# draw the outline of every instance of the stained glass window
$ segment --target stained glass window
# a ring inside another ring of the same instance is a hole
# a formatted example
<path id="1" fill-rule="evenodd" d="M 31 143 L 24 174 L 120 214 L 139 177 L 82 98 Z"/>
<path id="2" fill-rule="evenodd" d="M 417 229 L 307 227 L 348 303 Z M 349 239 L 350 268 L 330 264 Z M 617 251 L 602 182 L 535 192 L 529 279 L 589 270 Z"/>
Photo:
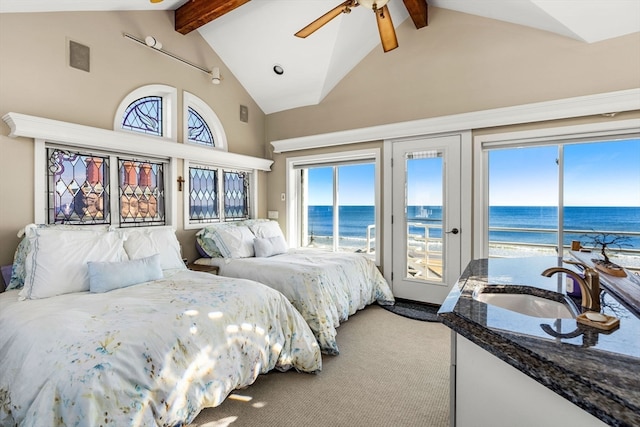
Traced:
<path id="1" fill-rule="evenodd" d="M 217 190 L 218 184 L 218 175 L 216 170 L 199 167 L 189 167 L 189 219 L 191 223 L 202 222 L 209 222 L 219 219 L 218 194 Z"/>
<path id="2" fill-rule="evenodd" d="M 54 148 L 47 148 L 48 163 L 48 222 L 52 224 L 110 224 L 109 205 L 109 157 L 78 153 Z"/>
<path id="3" fill-rule="evenodd" d="M 201 115 L 189 106 L 188 111 L 188 137 L 189 141 L 212 147 L 216 146 L 214 140 L 211 130 Z"/>
<path id="4" fill-rule="evenodd" d="M 248 197 L 248 174 L 246 173 L 233 171 L 224 171 L 224 214 L 226 219 L 243 219 L 248 218 L 249 214 Z"/>
<path id="5" fill-rule="evenodd" d="M 119 186 L 120 208 L 120 222 L 121 226 L 144 223 L 144 225 L 160 225 L 165 223 L 165 203 L 163 169 L 163 164 L 154 162 L 119 158 Z"/>
<path id="6" fill-rule="evenodd" d="M 148 96 L 136 100 L 127 107 L 122 118 L 122 128 L 128 130 L 152 135 L 163 136 L 162 109 L 162 97 L 158 96 Z"/>

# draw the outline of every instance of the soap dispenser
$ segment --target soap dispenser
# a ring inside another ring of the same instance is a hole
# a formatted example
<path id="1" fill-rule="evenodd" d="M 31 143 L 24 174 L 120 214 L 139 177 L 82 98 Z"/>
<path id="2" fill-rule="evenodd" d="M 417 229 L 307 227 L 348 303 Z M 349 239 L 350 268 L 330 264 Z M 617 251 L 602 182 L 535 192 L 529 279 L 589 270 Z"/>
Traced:
<path id="1" fill-rule="evenodd" d="M 581 298 L 582 294 L 581 289 L 579 285 L 575 279 L 568 275 L 566 275 L 565 284 L 566 282 L 566 292 L 568 296 L 576 298 Z"/>

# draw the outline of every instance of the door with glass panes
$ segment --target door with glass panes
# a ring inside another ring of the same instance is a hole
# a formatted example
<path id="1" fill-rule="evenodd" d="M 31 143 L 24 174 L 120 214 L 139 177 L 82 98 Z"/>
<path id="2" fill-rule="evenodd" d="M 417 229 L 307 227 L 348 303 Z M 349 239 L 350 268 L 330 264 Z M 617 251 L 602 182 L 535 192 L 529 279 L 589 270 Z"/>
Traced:
<path id="1" fill-rule="evenodd" d="M 461 135 L 453 135 L 398 142 L 393 143 L 392 201 L 393 205 L 392 241 L 392 287 L 394 295 L 399 298 L 438 304 L 443 302 L 460 272 L 461 264 L 461 207 Z"/>

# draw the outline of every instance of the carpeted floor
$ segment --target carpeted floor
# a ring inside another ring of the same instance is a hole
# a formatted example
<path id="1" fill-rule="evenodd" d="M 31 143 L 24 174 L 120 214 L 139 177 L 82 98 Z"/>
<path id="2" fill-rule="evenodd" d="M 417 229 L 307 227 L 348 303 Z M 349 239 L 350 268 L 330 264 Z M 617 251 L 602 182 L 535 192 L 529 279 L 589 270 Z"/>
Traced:
<path id="1" fill-rule="evenodd" d="M 262 427 L 267 426 L 290 427 L 397 427 L 449 427 L 449 413 L 450 330 L 441 323 L 431 322 L 419 322 L 391 313 L 374 304 L 358 312 L 340 325 L 337 337 L 340 352 L 338 356 L 323 356 L 323 370 L 316 375 L 287 372 L 273 372 L 260 376 L 254 384 L 243 390 L 236 391 L 218 407 L 204 409 L 189 427 Z"/>
<path id="2" fill-rule="evenodd" d="M 394 306 L 380 306 L 385 309 L 399 315 L 417 320 L 434 322 L 438 322 L 440 321 L 437 315 L 437 312 L 441 306 L 405 300 L 397 299 Z"/>

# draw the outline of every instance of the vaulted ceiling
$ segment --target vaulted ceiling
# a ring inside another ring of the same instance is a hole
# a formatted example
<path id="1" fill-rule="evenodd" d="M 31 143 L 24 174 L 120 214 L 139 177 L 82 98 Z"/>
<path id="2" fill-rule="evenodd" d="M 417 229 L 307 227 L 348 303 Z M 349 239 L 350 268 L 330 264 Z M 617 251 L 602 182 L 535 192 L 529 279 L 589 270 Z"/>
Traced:
<path id="1" fill-rule="evenodd" d="M 318 104 L 352 68 L 374 49 L 381 49 L 376 20 L 371 10 L 364 7 L 354 8 L 350 14 L 341 14 L 306 39 L 296 38 L 293 34 L 312 21 L 340 4 L 341 0 L 166 0 L 155 4 L 146 0 L 1 0 L 0 13 L 52 11 L 153 10 L 175 10 L 175 30 L 183 34 L 198 30 L 266 114 L 303 106 Z M 592 43 L 640 31 L 640 0 L 428 0 L 429 7 L 436 7 L 468 13 L 552 32 L 588 43 Z M 396 28 L 410 17 L 417 32 L 428 25 L 426 0 L 390 0 L 387 6 Z M 276 64 L 285 71 L 280 75 L 275 74 L 273 69 Z M 386 54 L 392 62 L 395 56 L 392 51 Z"/>

